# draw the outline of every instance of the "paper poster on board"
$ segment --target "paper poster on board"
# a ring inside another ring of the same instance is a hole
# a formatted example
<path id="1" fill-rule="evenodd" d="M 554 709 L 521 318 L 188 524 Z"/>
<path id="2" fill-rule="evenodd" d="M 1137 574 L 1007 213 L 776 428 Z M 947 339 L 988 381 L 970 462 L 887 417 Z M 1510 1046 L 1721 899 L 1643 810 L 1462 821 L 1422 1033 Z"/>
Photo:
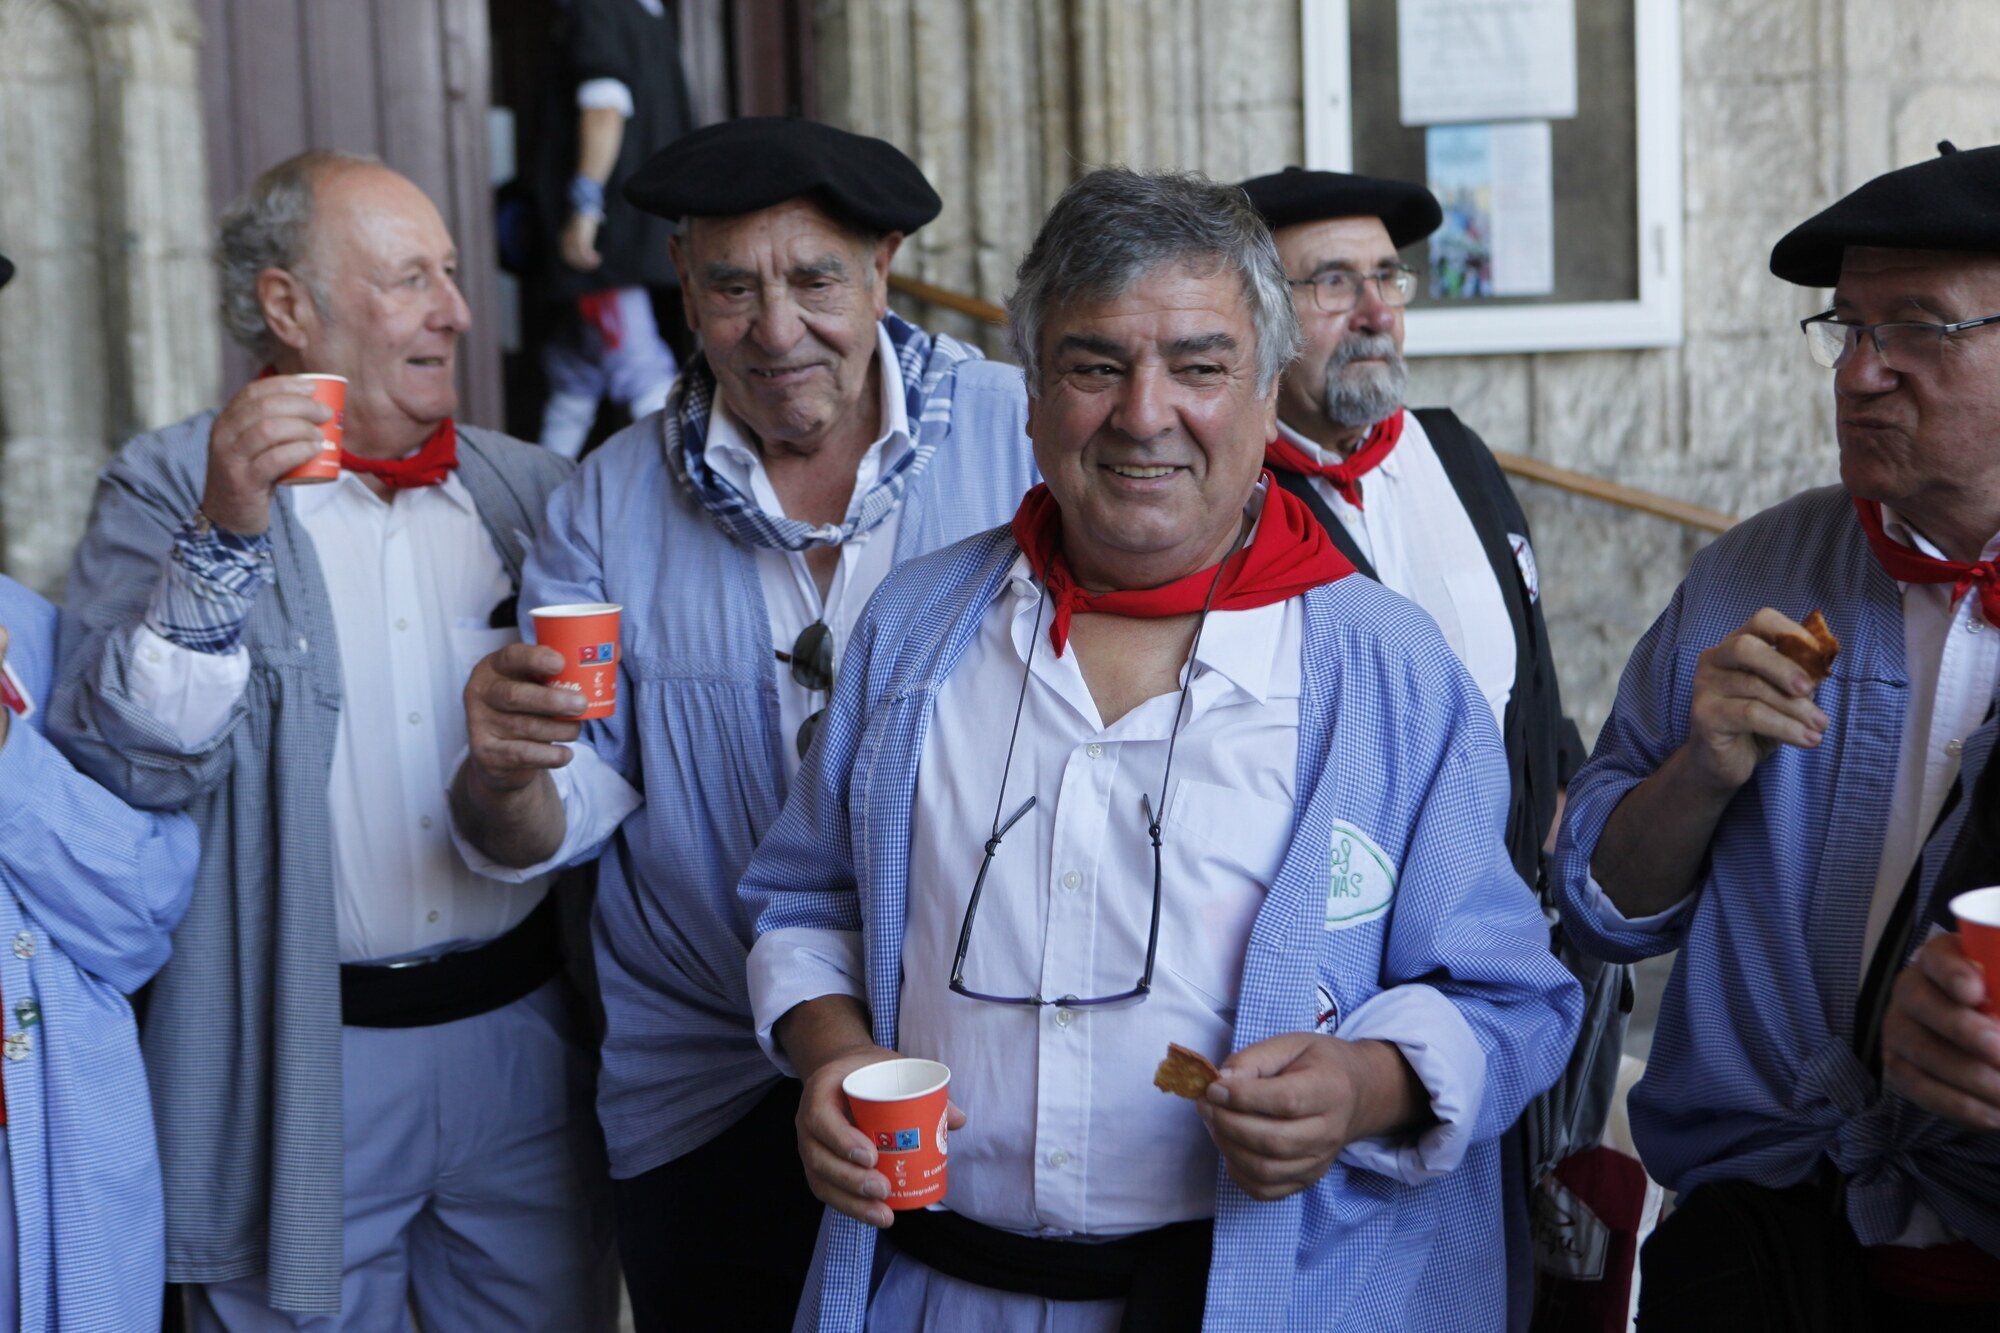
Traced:
<path id="1" fill-rule="evenodd" d="M 1493 297 L 1546 295 L 1554 289 L 1553 202 L 1551 128 L 1547 120 L 1493 124 L 1432 126 L 1426 132 L 1426 184 L 1441 203 L 1445 221 L 1429 242 L 1430 297 L 1443 300 L 1474 300 Z"/>
<path id="2" fill-rule="evenodd" d="M 1568 119 L 1578 114 L 1575 0 L 1397 0 L 1398 75 L 1401 123 L 1408 126 L 1524 119 Z"/>

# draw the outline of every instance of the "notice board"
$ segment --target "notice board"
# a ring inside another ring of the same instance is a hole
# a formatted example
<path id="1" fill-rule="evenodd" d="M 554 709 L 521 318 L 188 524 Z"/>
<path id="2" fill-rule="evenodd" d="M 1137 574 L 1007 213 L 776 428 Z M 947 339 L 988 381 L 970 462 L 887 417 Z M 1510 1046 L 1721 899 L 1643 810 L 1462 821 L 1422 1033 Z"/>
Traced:
<path id="1" fill-rule="evenodd" d="M 1408 351 L 1415 356 L 1675 345 L 1682 338 L 1679 0 L 1302 0 L 1307 166 L 1425 182 L 1446 206 L 1447 222 L 1438 235 L 1403 251 L 1420 280 L 1408 317 Z"/>

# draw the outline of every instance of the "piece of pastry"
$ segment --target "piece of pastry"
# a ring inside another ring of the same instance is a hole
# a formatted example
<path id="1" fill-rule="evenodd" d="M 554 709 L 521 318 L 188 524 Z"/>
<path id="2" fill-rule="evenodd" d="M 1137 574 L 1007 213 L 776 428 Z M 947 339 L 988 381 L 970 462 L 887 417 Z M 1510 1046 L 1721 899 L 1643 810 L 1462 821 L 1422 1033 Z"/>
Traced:
<path id="1" fill-rule="evenodd" d="M 1219 1077 L 1219 1070 L 1209 1059 L 1197 1052 L 1170 1042 L 1167 1056 L 1161 1061 L 1154 1075 L 1154 1085 L 1162 1091 L 1192 1100 L 1201 1100 L 1209 1084 Z"/>

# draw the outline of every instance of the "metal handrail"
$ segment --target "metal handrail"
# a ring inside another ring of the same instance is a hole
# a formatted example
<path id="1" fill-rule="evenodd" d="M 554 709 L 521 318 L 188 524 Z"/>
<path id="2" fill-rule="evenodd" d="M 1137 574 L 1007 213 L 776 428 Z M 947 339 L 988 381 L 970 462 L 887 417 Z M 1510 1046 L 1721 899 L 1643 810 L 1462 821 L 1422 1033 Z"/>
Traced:
<path id="1" fill-rule="evenodd" d="M 1678 523 L 1707 533 L 1722 533 L 1739 521 L 1731 515 L 1634 487 L 1627 486 L 1530 457 L 1495 449 L 1492 454 L 1505 472 L 1573 494 Z M 910 297 L 990 324 L 1003 325 L 1007 316 L 1001 307 L 960 292 L 898 274 L 889 275 L 890 287 Z"/>

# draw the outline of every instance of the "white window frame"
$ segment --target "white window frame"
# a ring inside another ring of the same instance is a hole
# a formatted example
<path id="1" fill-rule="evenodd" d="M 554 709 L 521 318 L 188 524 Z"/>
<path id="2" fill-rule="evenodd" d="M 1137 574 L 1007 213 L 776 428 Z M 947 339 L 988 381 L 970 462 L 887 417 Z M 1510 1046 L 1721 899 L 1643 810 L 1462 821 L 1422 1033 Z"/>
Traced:
<path id="1" fill-rule="evenodd" d="M 1681 144 L 1681 54 L 1679 0 L 1629 0 L 1634 10 L 1638 230 L 1640 241 L 1639 296 L 1636 300 L 1494 306 L 1490 308 L 1410 309 L 1406 315 L 1406 351 L 1411 356 L 1489 354 L 1679 346 L 1683 338 L 1683 206 Z M 1300 0 L 1306 167 L 1327 170 L 1353 170 L 1348 0 Z"/>

